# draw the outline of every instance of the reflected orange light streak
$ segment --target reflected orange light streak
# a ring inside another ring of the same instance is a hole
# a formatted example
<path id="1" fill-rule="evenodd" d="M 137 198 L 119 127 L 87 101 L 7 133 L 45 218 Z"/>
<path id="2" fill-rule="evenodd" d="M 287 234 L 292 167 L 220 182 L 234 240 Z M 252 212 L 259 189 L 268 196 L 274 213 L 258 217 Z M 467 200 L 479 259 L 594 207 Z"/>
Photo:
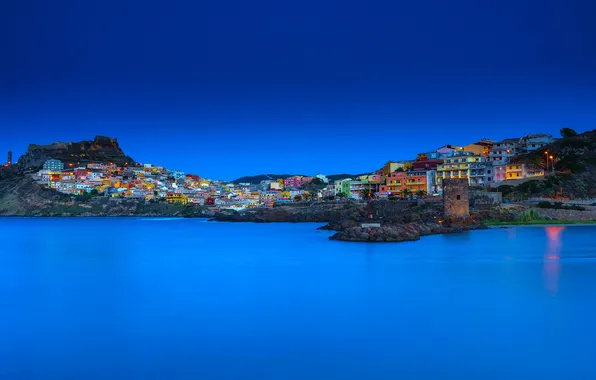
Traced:
<path id="1" fill-rule="evenodd" d="M 562 233 L 566 227 L 562 226 L 549 226 L 545 228 L 547 236 L 547 248 L 544 255 L 544 264 L 543 268 L 545 280 L 545 286 L 548 291 L 553 294 L 556 294 L 558 290 L 560 270 L 560 253 L 563 245 L 562 240 Z"/>

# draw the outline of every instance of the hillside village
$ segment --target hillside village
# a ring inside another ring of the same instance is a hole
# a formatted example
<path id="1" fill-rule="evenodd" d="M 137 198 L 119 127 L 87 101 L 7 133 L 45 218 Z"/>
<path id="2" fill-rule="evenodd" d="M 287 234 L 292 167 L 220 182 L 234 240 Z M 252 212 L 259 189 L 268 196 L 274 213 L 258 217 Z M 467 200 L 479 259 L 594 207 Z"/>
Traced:
<path id="1" fill-rule="evenodd" d="M 442 180 L 450 178 L 466 178 L 470 186 L 489 191 L 502 185 L 545 176 L 545 172 L 556 170 L 557 158 L 545 152 L 543 162 L 537 164 L 517 163 L 513 158 L 540 150 L 555 140 L 550 134 L 534 134 L 518 138 L 509 138 L 502 141 L 483 140 L 463 146 L 445 145 L 433 150 L 420 153 L 413 160 L 390 161 L 371 173 L 351 178 L 341 178 L 331 182 L 324 173 L 311 176 L 291 176 L 284 178 L 263 180 L 258 183 L 237 183 L 207 179 L 198 175 L 147 163 L 123 162 L 76 162 L 77 154 L 71 154 L 71 160 L 47 159 L 39 170 L 27 173 L 38 184 L 65 194 L 146 200 L 161 200 L 171 203 L 208 205 L 223 209 L 243 209 L 298 201 L 371 198 L 386 199 L 437 197 L 442 194 Z M 9 161 L 5 166 L 12 165 L 12 155 L 9 151 Z M 110 139 L 112 146 L 115 140 Z"/>

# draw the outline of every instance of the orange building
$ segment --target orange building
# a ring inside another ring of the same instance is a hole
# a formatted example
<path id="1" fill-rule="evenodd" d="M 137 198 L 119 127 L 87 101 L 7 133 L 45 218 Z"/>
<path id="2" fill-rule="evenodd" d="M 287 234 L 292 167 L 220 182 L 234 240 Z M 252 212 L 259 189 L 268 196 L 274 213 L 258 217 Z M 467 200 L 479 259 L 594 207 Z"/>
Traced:
<path id="1" fill-rule="evenodd" d="M 406 173 L 406 188 L 410 190 L 414 194 L 419 191 L 427 191 L 427 171 L 411 171 Z"/>
<path id="2" fill-rule="evenodd" d="M 394 172 L 387 176 L 384 185 L 379 186 L 379 192 L 384 193 L 397 194 L 401 194 L 405 188 L 406 184 L 406 176 L 407 178 L 406 172 Z"/>

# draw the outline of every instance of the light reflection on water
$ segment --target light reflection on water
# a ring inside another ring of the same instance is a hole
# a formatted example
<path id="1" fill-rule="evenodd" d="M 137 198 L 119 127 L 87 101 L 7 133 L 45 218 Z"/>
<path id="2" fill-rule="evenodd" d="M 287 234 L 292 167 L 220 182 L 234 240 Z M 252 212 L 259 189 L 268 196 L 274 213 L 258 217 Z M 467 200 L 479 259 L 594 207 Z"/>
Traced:
<path id="1" fill-rule="evenodd" d="M 552 294 L 557 294 L 559 282 L 559 277 L 561 269 L 560 259 L 561 251 L 563 247 L 562 234 L 566 227 L 564 226 L 546 226 L 545 230 L 547 237 L 547 248 L 544 255 L 544 272 L 546 289 Z"/>

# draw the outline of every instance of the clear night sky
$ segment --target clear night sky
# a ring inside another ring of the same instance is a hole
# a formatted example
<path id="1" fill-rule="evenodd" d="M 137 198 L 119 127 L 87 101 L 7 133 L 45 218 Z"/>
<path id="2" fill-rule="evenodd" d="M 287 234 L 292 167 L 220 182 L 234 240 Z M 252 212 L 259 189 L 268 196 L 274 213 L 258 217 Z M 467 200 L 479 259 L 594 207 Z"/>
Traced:
<path id="1" fill-rule="evenodd" d="M 0 152 L 11 148 L 18 157 L 29 143 L 90 139 L 99 134 L 117 137 L 125 151 L 136 159 L 217 178 L 232 179 L 239 176 L 269 172 L 301 173 L 305 174 L 372 171 L 390 159 L 412 158 L 417 152 L 432 149 L 445 143 L 465 144 L 486 136 L 495 139 L 537 132 L 557 133 L 564 125 L 582 131 L 596 128 L 596 1 L 509 0 L 331 1 L 246 1 L 152 0 L 64 1 L 20 0 L 2 2 L 0 9 L 0 123 L 1 127 Z"/>

